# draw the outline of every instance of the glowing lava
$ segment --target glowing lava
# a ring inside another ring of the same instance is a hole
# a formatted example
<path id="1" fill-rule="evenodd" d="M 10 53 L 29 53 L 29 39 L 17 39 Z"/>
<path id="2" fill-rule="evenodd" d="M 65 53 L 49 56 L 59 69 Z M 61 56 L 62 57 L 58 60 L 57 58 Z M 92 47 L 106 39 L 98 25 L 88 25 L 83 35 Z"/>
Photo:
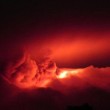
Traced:
<path id="1" fill-rule="evenodd" d="M 60 79 L 69 77 L 73 75 L 77 75 L 80 71 L 81 73 L 81 69 L 70 69 L 67 68 L 63 69 L 59 69 L 60 73 L 59 71 L 59 75 L 57 75 L 57 79 L 58 77 Z"/>

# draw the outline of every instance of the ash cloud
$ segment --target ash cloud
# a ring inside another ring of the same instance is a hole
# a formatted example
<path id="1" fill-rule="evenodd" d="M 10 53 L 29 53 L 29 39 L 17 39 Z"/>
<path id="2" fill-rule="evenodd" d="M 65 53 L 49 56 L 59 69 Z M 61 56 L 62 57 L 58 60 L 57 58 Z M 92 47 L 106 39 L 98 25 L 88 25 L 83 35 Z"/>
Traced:
<path id="1" fill-rule="evenodd" d="M 82 70 L 80 71 L 76 74 L 66 78 L 62 79 L 57 79 L 56 74 L 56 69 L 64 69 L 62 68 L 58 68 L 54 62 L 49 59 L 51 58 L 43 58 L 40 62 L 36 63 L 38 62 L 29 55 L 29 54 L 25 53 L 15 59 L 11 60 L 5 68 L 5 69 L 0 75 L 0 82 L 1 80 L 0 88 L 2 89 L 0 99 L 1 104 L 0 107 L 7 110 L 10 108 L 13 110 L 17 110 L 17 108 L 22 110 L 23 109 L 31 110 L 32 109 L 44 110 L 45 109 L 50 110 L 54 108 L 56 110 L 63 110 L 69 105 L 81 105 L 85 103 L 87 103 L 92 106 L 95 110 L 104 110 L 106 106 L 108 108 L 105 110 L 109 110 L 110 106 L 109 107 L 110 93 L 110 86 L 109 88 L 110 82 L 110 67 L 100 68 L 96 68 L 98 67 L 91 66 L 84 68 L 78 68 Z M 20 89 L 22 88 L 33 87 L 31 86 L 38 84 L 42 84 L 40 83 L 46 79 L 50 79 L 51 81 L 46 88 L 38 87 L 39 86 L 29 89 L 31 90 L 24 89 Z M 7 107 L 3 106 L 7 104 Z M 40 79 L 42 81 L 39 83 Z M 43 108 L 42 106 L 43 103 Z"/>
<path id="2" fill-rule="evenodd" d="M 3 76 L 9 82 L 19 87 L 24 88 L 34 87 L 41 86 L 45 86 L 45 80 L 49 79 L 49 77 L 51 78 L 56 75 L 55 74 L 57 66 L 56 66 L 55 62 L 54 62 L 48 57 L 43 58 L 42 61 L 40 58 L 40 62 L 37 62 L 35 59 L 31 58 L 31 56 L 27 53 L 25 53 L 23 54 L 17 58 L 12 60 L 13 61 L 10 61 L 5 65 L 3 73 L 4 73 Z"/>
<path id="3" fill-rule="evenodd" d="M 70 76 L 71 77 L 66 77 L 62 79 L 55 79 L 55 82 L 53 79 L 53 82 L 49 85 L 54 89 L 60 91 L 63 93 L 66 93 L 71 92 L 71 88 L 75 88 L 74 91 L 78 90 L 80 91 L 88 89 L 89 87 L 93 87 L 98 88 L 107 92 L 110 92 L 110 86 L 109 88 L 110 82 L 110 67 L 101 68 L 93 67 L 95 66 L 91 66 L 84 68 L 80 68 L 80 69 L 79 73 L 77 70 L 77 74 L 73 74 L 72 76 L 70 72 Z M 65 68 L 64 70 L 66 70 Z"/>
<path id="4" fill-rule="evenodd" d="M 85 103 L 89 103 L 95 110 L 106 110 L 110 109 L 109 103 L 110 97 L 110 86 L 109 88 L 110 83 L 109 78 L 110 80 L 110 68 L 103 62 L 109 62 L 109 41 L 110 41 L 109 37 L 105 35 L 105 39 L 103 36 L 99 39 L 99 35 L 92 38 L 92 34 L 88 39 L 79 35 L 79 37 L 75 36 L 73 39 L 73 35 L 68 37 L 68 34 L 64 36 L 64 35 L 56 37 L 57 35 L 53 37 L 46 37 L 48 38 L 41 37 L 40 44 L 38 39 L 35 36 L 35 42 L 27 42 L 30 48 L 28 52 L 32 54 L 32 56 L 27 53 L 23 52 L 17 52 L 18 50 L 17 48 L 13 49 L 13 43 L 12 47 L 5 49 L 10 51 L 4 55 L 3 54 L 6 64 L 2 66 L 4 67 L 0 74 L 0 79 L 1 81 L 0 86 L 1 90 L 0 95 L 1 98 L 0 101 L 4 110 L 9 108 L 13 110 L 17 110 L 16 106 L 22 110 L 26 109 L 27 110 L 35 109 L 42 110 L 47 110 L 55 108 L 55 110 L 62 110 L 69 105 L 81 105 Z M 68 62 L 70 65 L 70 67 L 75 67 L 76 64 L 78 68 L 83 63 L 87 63 L 86 68 L 82 68 L 82 72 L 79 72 L 78 74 L 62 80 L 56 78 L 56 69 L 62 69 L 63 65 L 62 64 L 69 67 Z M 92 66 L 87 67 L 89 63 L 95 65 L 93 63 L 100 64 L 100 62 L 106 66 L 105 68 L 99 68 Z M 47 80 L 45 79 L 51 79 L 49 85 L 41 89 L 45 84 Z M 31 90 L 25 90 L 20 88 L 27 88 L 31 86 Z M 17 55 L 12 53 L 20 53 L 16 56 Z M 51 60 L 51 56 L 55 61 Z M 57 62 L 59 66 L 56 66 L 56 62 Z M 37 86 L 41 84 L 41 87 Z M 107 57 L 106 60 L 103 58 Z M 89 33 L 88 37 L 91 34 Z M 27 45 L 23 44 L 27 47 Z M 88 60 L 90 61 L 88 64 Z M 28 50 L 28 48 L 25 49 Z M 2 55 L 2 49 L 1 52 Z M 8 56 L 8 61 L 7 59 Z M 43 103 L 43 108 L 42 106 Z"/>
<path id="5" fill-rule="evenodd" d="M 51 84 L 50 83 L 50 87 L 54 90 L 61 92 L 63 94 L 65 94 L 66 99 L 66 104 L 69 105 L 81 105 L 85 103 L 87 103 L 93 107 L 93 110 L 104 110 L 106 107 L 106 110 L 109 110 L 110 108 L 109 104 L 110 96 L 110 78 L 110 67 L 100 68 L 99 68 L 92 66 L 88 66 L 90 67 L 83 68 L 81 72 L 77 73 L 77 74 L 70 77 L 59 80 L 53 80 Z"/>

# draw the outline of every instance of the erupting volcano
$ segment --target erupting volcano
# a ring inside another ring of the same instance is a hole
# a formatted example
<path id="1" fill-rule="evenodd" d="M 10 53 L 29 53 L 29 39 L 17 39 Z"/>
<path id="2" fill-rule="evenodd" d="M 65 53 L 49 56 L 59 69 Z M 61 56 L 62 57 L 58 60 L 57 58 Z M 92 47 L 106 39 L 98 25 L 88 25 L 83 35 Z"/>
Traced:
<path id="1" fill-rule="evenodd" d="M 57 67 L 55 62 L 53 62 L 50 58 L 46 57 L 48 58 L 43 58 L 40 62 L 40 63 L 33 59 L 31 57 L 29 54 L 23 54 L 22 56 L 14 61 L 9 63 L 10 64 L 7 64 L 5 68 L 4 75 L 1 76 L 5 79 L 5 80 L 11 84 L 15 85 L 21 88 L 29 88 L 27 89 L 32 88 L 30 89 L 38 87 L 44 87 L 49 86 L 47 85 L 53 81 L 51 80 L 57 79 L 61 79 L 70 77 L 79 73 L 80 73 L 81 69 L 70 69 L 66 68 L 68 69 L 59 68 Z"/>
<path id="2" fill-rule="evenodd" d="M 51 0 L 50 2 L 46 1 L 36 0 L 36 4 L 34 1 L 29 2 L 28 0 L 24 2 L 18 3 L 17 1 L 1 0 L 1 10 L 0 31 L 1 29 L 0 36 L 0 110 L 83 110 L 81 109 L 88 110 L 110 110 L 110 15 L 110 4 L 99 1 L 83 1 L 74 0 L 71 2 L 67 1 L 63 1 Z"/>
<path id="3" fill-rule="evenodd" d="M 107 33 L 103 35 L 107 37 L 95 38 L 90 37 L 88 38 L 81 38 L 81 36 L 77 37 L 73 39 L 70 35 L 62 34 L 58 34 L 64 37 L 60 38 L 53 39 L 49 38 L 48 41 L 44 40 L 42 44 L 40 41 L 39 45 L 35 42 L 39 40 L 26 43 L 24 47 L 21 43 L 20 49 L 12 51 L 10 47 L 10 51 L 13 53 L 9 53 L 1 57 L 5 58 L 1 64 L 0 77 L 1 83 L 0 87 L 2 87 L 1 96 L 1 108 L 8 110 L 8 108 L 15 110 L 16 106 L 21 106 L 20 110 L 26 109 L 27 110 L 36 110 L 36 108 L 39 110 L 45 110 L 45 108 L 51 110 L 54 105 L 54 110 L 63 110 L 67 109 L 71 106 L 77 105 L 83 107 L 82 105 L 87 103 L 94 108 L 99 110 L 103 110 L 106 105 L 109 109 L 109 103 L 110 95 L 109 96 L 110 90 L 110 67 L 106 65 L 109 64 L 109 43 L 110 39 Z M 107 101 L 100 108 L 99 104 L 103 103 L 103 99 Z M 91 35 L 97 36 L 99 34 L 93 33 Z M 26 103 L 30 103 L 27 107 Z M 69 41 L 68 37 L 71 39 Z M 44 107 L 41 105 L 44 104 Z M 101 62 L 103 62 L 101 66 Z M 32 101 L 32 103 L 29 102 Z"/>
<path id="4" fill-rule="evenodd" d="M 70 41 L 66 42 L 65 41 L 65 40 L 61 42 L 55 41 L 50 41 L 54 43 L 46 44 L 44 42 L 45 46 L 41 48 L 41 52 L 38 53 L 38 49 L 36 49 L 35 45 L 28 45 L 32 48 L 27 48 L 27 50 L 25 53 L 24 49 L 18 53 L 17 54 L 13 54 L 11 58 L 10 56 L 3 65 L 1 71 L 0 77 L 1 81 L 1 86 L 3 89 L 1 93 L 1 94 L 3 98 L 1 98 L 1 106 L 7 110 L 7 108 L 9 107 L 13 109 L 15 109 L 17 104 L 21 106 L 21 110 L 25 108 L 28 110 L 32 109 L 32 107 L 33 103 L 29 105 L 29 108 L 26 104 L 23 108 L 24 103 L 28 103 L 26 101 L 33 100 L 31 101 L 35 103 L 33 110 L 37 109 L 40 110 L 45 109 L 45 107 L 48 109 L 47 105 L 48 102 L 50 109 L 50 110 L 52 110 L 54 105 L 55 109 L 53 110 L 64 110 L 70 105 L 81 105 L 87 103 L 93 106 L 95 109 L 100 108 L 97 104 L 98 101 L 98 103 L 102 103 L 102 98 L 104 98 L 104 100 L 108 100 L 110 97 L 109 98 L 110 89 L 109 84 L 110 86 L 110 68 L 109 66 L 103 67 L 96 67 L 92 65 L 85 66 L 77 68 L 72 68 L 60 66 L 59 65 L 63 64 L 60 62 L 66 63 L 66 61 L 68 65 L 68 61 L 75 65 L 76 61 L 82 62 L 84 63 L 92 59 L 94 60 L 94 55 L 98 56 L 97 58 L 101 59 L 103 55 L 108 55 L 109 51 L 105 51 L 109 49 L 108 44 L 109 40 L 108 36 L 105 41 L 102 37 L 100 40 L 95 40 L 96 44 L 95 44 L 91 41 L 89 44 L 89 39 L 87 40 L 83 39 L 77 40 L 74 43 Z M 46 104 L 43 109 L 42 107 L 42 103 L 44 104 L 46 103 L 44 102 L 39 102 L 40 101 L 44 100 L 48 100 Z M 101 109 L 105 108 L 105 104 L 106 105 L 108 106 L 108 102 L 103 105 Z M 53 54 L 50 50 L 48 51 L 47 47 L 51 47 L 49 48 L 53 50 Z M 40 103 L 37 104 L 36 106 L 36 100 Z M 88 47 L 92 47 L 90 51 Z M 6 103 L 8 107 L 4 107 Z M 6 102 L 6 97 L 8 97 L 8 99 Z M 81 48 L 82 46 L 83 50 L 82 52 Z M 9 93 L 11 95 L 8 95 L 8 91 Z M 51 100 L 47 98 L 49 98 L 50 96 Z M 101 44 L 105 44 L 104 46 Z M 45 93 L 47 96 L 44 95 Z M 24 99 L 21 98 L 24 97 Z M 64 48 L 61 47 L 66 47 Z M 75 57 L 76 59 L 73 58 Z M 84 59 L 81 58 L 83 57 Z M 49 103 L 52 102 L 51 104 Z"/>

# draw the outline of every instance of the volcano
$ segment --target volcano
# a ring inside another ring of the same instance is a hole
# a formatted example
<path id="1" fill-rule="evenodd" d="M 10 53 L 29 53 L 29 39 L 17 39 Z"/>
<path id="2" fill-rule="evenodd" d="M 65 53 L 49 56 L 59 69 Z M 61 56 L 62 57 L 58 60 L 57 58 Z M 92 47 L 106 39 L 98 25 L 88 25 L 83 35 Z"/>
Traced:
<path id="1" fill-rule="evenodd" d="M 110 4 L 105 1 L 83 1 L 59 1 L 55 0 L 49 1 L 17 1 L 6 1 L 0 1 L 1 8 L 0 33 L 0 110 L 83 110 L 110 110 L 110 44 Z"/>
<path id="2" fill-rule="evenodd" d="M 67 108 L 68 106 L 68 110 L 73 108 L 71 106 L 69 108 L 69 105 L 76 105 L 77 106 L 72 109 L 79 109 L 76 107 L 80 105 L 82 109 L 87 109 L 87 108 L 89 106 L 82 106 L 82 105 L 87 103 L 92 106 L 96 109 L 97 109 L 101 108 L 96 104 L 98 103 L 102 103 L 104 99 L 105 100 L 109 100 L 109 96 L 110 88 L 109 86 L 110 82 L 109 77 L 110 79 L 110 67 L 105 67 L 101 68 L 92 66 L 89 66 L 85 68 L 59 68 L 54 61 L 48 57 L 43 58 L 38 61 L 34 59 L 30 55 L 25 52 L 17 58 L 10 61 L 6 64 L 0 76 L 1 78 L 1 89 L 2 87 L 1 96 L 1 107 L 4 109 L 8 110 L 8 108 L 12 109 L 16 109 L 16 108 L 21 110 L 24 109 L 30 110 L 31 109 L 36 109 L 40 110 L 45 109 L 53 109 L 62 110 Z M 107 107 L 108 106 L 108 102 L 100 107 L 104 108 L 107 103 Z M 45 102 L 46 99 L 49 102 Z M 28 102 L 29 106 L 26 104 Z M 91 107 L 88 109 L 92 109 Z"/>

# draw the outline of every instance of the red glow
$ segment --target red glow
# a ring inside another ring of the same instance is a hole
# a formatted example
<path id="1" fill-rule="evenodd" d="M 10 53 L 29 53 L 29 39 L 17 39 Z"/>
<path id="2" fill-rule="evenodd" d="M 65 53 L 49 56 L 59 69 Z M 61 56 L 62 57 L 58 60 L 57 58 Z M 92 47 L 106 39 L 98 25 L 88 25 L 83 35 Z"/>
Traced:
<path id="1" fill-rule="evenodd" d="M 70 69 L 64 68 L 66 69 L 60 69 L 59 75 L 57 75 L 57 78 L 60 79 L 71 77 L 71 76 L 76 75 L 81 72 L 81 69 Z"/>
<path id="2" fill-rule="evenodd" d="M 68 67 L 79 67 L 76 65 L 84 65 L 83 68 L 86 64 L 86 62 L 90 64 L 89 65 L 93 64 L 92 60 L 93 61 L 96 63 L 96 60 L 101 60 L 99 61 L 106 59 L 110 54 L 110 48 L 109 44 L 110 40 L 110 36 L 109 38 L 110 33 L 106 32 L 105 33 L 101 32 L 100 33 L 92 32 L 81 32 L 77 30 L 74 35 L 74 29 L 73 32 L 68 33 L 70 32 L 61 33 L 59 34 L 55 33 L 51 35 L 49 35 L 49 38 L 45 40 L 45 39 L 40 42 L 38 46 L 35 45 L 38 43 L 37 40 L 34 41 L 30 44 L 28 44 L 29 49 L 29 53 L 31 53 L 34 57 L 49 56 L 49 57 L 54 59 L 57 63 L 57 64 L 62 65 L 60 66 L 64 68 Z M 46 36 L 45 34 L 44 36 Z M 40 47 L 40 51 L 39 49 Z M 72 63 L 72 66 L 71 65 Z"/>
<path id="3" fill-rule="evenodd" d="M 50 58 L 47 58 L 43 60 L 42 60 L 38 65 L 36 61 L 32 59 L 29 55 L 25 54 L 14 64 L 11 64 L 6 67 L 5 79 L 12 84 L 13 84 L 21 88 L 29 88 L 44 87 L 48 87 L 48 83 L 49 84 L 51 83 L 53 79 L 61 79 L 70 77 L 74 75 L 76 75 L 83 70 L 79 69 L 71 69 L 61 68 L 63 69 L 56 67 L 56 66 L 55 62 L 51 61 Z"/>
<path id="4" fill-rule="evenodd" d="M 55 39 L 51 38 L 51 37 L 47 40 L 42 41 L 42 44 L 41 41 L 37 47 L 36 42 L 36 40 L 32 42 L 33 43 L 26 47 L 27 51 L 29 51 L 22 56 L 16 60 L 14 62 L 13 60 L 6 66 L 4 74 L 5 78 L 6 79 L 11 83 L 21 88 L 30 88 L 43 87 L 47 87 L 52 83 L 54 79 L 61 80 L 63 80 L 71 78 L 75 76 L 76 77 L 85 77 L 81 74 L 84 73 L 85 68 L 81 69 L 77 69 L 73 68 L 73 69 L 65 68 L 61 68 L 60 66 L 56 66 L 56 63 L 61 64 L 66 64 L 71 63 L 71 66 L 74 67 L 75 64 L 86 63 L 86 62 L 94 60 L 96 62 L 97 59 L 102 59 L 104 55 L 105 56 L 109 55 L 109 48 L 110 50 L 109 43 L 110 41 L 109 34 L 102 34 L 107 37 L 104 38 L 101 34 L 90 33 L 76 34 L 75 35 L 71 32 L 69 35 L 68 33 L 62 34 L 55 34 L 53 35 Z M 33 56 L 31 56 L 28 54 L 27 53 L 29 53 Z M 56 61 L 54 61 L 50 59 L 54 59 Z M 89 36 L 88 38 L 85 36 Z M 99 36 L 101 36 L 100 38 L 99 40 Z M 84 76 L 86 74 L 85 72 Z"/>
<path id="5" fill-rule="evenodd" d="M 75 86 L 71 83 L 75 82 L 74 81 L 75 76 L 76 78 L 80 79 L 80 83 L 83 79 L 84 82 L 82 84 L 85 82 L 89 83 L 90 85 L 97 86 L 97 87 L 105 89 L 108 88 L 109 79 L 108 81 L 107 78 L 110 77 L 109 71 L 110 73 L 110 67 L 106 68 L 96 68 L 92 66 L 86 68 L 78 69 L 60 68 L 58 68 L 54 62 L 47 58 L 44 60 L 39 64 L 37 64 L 35 60 L 34 60 L 29 56 L 25 56 L 25 55 L 13 66 L 9 66 L 10 68 L 7 67 L 6 71 L 5 76 L 3 76 L 4 79 L 11 84 L 15 85 L 20 88 L 25 88 L 29 89 L 41 87 L 45 88 L 46 87 L 51 87 L 53 88 L 53 86 L 52 86 L 54 81 L 56 82 L 56 80 L 61 82 L 63 84 L 68 87 L 69 86 L 72 84 L 72 86 Z M 57 87 L 56 87 L 53 89 L 57 89 Z M 75 85 L 79 84 L 79 82 Z M 21 63 L 22 61 L 22 65 Z M 19 65 L 20 63 L 20 67 Z M 15 66 L 16 65 L 18 66 Z M 106 83 L 103 83 L 104 82 Z"/>

